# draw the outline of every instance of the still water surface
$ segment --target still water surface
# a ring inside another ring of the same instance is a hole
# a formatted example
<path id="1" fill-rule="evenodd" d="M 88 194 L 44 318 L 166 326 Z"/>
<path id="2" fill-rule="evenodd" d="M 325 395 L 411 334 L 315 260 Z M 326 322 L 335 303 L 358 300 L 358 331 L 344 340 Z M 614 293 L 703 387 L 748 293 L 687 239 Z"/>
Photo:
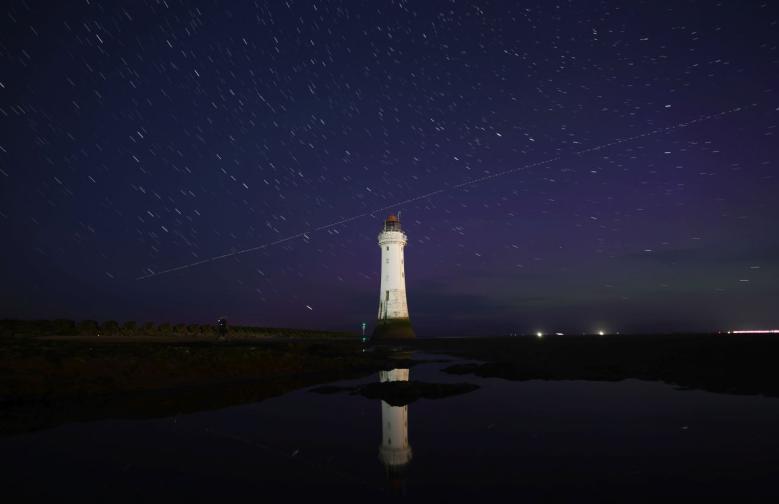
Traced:
<path id="1" fill-rule="evenodd" d="M 428 502 L 466 502 L 484 498 L 508 497 L 532 501 L 558 499 L 581 501 L 626 500 L 655 500 L 662 497 L 704 496 L 733 499 L 779 497 L 779 399 L 680 390 L 659 382 L 514 381 L 448 375 L 440 371 L 448 363 L 423 364 L 359 380 L 341 381 L 335 385 L 353 385 L 375 380 L 409 379 L 430 382 L 471 382 L 481 387 L 474 392 L 438 400 L 421 399 L 403 408 L 345 393 L 325 395 L 303 390 L 257 403 L 189 415 L 153 420 L 108 420 L 71 424 L 43 431 L 1 439 L 3 493 L 28 498 L 129 501 L 194 499 L 198 501 L 228 498 L 294 502 L 306 500 L 391 502 L 401 500 L 424 500 Z"/>

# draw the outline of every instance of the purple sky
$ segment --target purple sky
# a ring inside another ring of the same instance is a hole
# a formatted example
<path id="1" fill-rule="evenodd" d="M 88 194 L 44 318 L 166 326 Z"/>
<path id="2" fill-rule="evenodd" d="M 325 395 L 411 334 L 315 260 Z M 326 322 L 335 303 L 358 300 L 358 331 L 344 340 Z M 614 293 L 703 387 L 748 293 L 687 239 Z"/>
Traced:
<path id="1" fill-rule="evenodd" d="M 777 175 L 779 99 L 779 5 L 769 1 L 411 2 L 168 2 L 10 3 L 0 14 L 0 233 L 0 317 L 211 322 L 221 315 L 242 324 L 357 330 L 361 321 L 372 323 L 377 313 L 380 258 L 376 238 L 387 210 L 256 251 L 137 281 L 137 277 L 278 240 L 387 206 L 400 211 L 410 241 L 405 253 L 410 314 L 420 336 L 545 331 L 667 331 L 779 326 L 779 181 Z M 516 171 L 458 189 L 455 185 L 507 170 Z M 699 122 L 611 144 L 712 114 Z M 441 188 L 446 191 L 402 206 L 397 203 Z"/>

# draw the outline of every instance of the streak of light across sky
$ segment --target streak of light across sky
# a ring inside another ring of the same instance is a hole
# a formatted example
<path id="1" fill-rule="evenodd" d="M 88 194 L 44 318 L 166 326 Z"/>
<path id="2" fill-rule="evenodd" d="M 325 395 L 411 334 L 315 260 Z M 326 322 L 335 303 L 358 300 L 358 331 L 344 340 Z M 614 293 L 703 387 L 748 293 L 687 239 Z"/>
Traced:
<path id="1" fill-rule="evenodd" d="M 473 179 L 448 187 L 444 187 L 381 207 L 332 222 L 273 241 L 265 243 L 252 247 L 226 253 L 198 261 L 158 271 L 152 271 L 147 268 L 149 273 L 136 278 L 136 280 L 143 280 L 179 271 L 190 269 L 201 265 L 279 245 L 300 238 L 307 237 L 313 233 L 325 230 L 389 210 L 393 210 L 418 201 L 433 197 L 446 192 L 467 187 L 526 170 L 554 163 L 562 159 L 561 155 L 544 160 L 524 165 Z M 693 119 L 668 126 L 655 129 L 633 136 L 616 139 L 612 141 L 576 151 L 571 154 L 576 156 L 606 149 L 622 144 L 651 136 L 672 131 L 739 112 L 749 107 L 755 107 L 756 103 L 744 106 L 739 106 L 715 113 L 703 115 Z"/>

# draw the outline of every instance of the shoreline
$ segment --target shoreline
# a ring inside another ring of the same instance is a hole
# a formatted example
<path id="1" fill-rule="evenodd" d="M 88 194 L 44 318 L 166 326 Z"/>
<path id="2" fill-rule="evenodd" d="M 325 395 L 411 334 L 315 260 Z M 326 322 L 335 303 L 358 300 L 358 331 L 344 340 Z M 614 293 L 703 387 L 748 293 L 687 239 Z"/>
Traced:
<path id="1" fill-rule="evenodd" d="M 110 338 L 68 339 L 0 338 L 0 436 L 45 428 L 72 421 L 103 418 L 107 416 L 136 417 L 163 417 L 181 413 L 220 408 L 257 401 L 293 390 L 341 379 L 356 378 L 393 366 L 411 364 L 384 351 L 363 352 L 359 342 L 321 339 L 291 340 L 284 338 L 263 340 L 193 341 L 170 340 L 160 341 L 126 341 Z"/>
<path id="2" fill-rule="evenodd" d="M 228 337 L 225 342 L 210 338 L 175 338 L 152 335 L 146 338 L 55 336 L 0 339 L 0 436 L 17 434 L 71 422 L 112 418 L 139 418 L 162 417 L 255 402 L 292 391 L 342 379 L 359 378 L 388 368 L 413 366 L 409 351 L 448 355 L 473 362 L 450 365 L 444 371 L 467 380 L 469 375 L 510 380 L 569 380 L 618 381 L 629 379 L 660 381 L 682 389 L 698 389 L 716 393 L 760 395 L 779 398 L 779 339 L 771 335 L 712 335 L 598 336 L 451 338 L 386 341 L 364 346 L 357 338 Z"/>

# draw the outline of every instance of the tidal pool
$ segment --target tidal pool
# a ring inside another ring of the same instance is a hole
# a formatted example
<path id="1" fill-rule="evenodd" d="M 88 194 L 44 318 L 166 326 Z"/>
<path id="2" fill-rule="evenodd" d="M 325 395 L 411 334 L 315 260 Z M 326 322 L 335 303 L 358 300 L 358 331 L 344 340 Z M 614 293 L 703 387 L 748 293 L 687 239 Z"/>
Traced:
<path id="1" fill-rule="evenodd" d="M 351 387 L 377 380 L 416 380 L 434 383 L 471 382 L 480 389 L 444 399 L 420 399 L 405 406 L 391 406 L 383 401 L 346 393 L 320 394 L 304 389 L 258 403 L 154 420 L 113 419 L 71 424 L 0 439 L 4 495 L 27 499 L 76 499 L 123 501 L 227 498 L 297 502 L 306 500 L 387 502 L 401 500 L 460 502 L 504 497 L 528 500 L 656 500 L 663 497 L 764 498 L 779 496 L 779 399 L 756 396 L 741 396 L 677 389 L 664 383 L 627 380 L 616 382 L 570 381 L 521 381 L 448 375 L 440 370 L 450 364 L 436 361 L 355 380 L 335 382 L 334 386 Z"/>

